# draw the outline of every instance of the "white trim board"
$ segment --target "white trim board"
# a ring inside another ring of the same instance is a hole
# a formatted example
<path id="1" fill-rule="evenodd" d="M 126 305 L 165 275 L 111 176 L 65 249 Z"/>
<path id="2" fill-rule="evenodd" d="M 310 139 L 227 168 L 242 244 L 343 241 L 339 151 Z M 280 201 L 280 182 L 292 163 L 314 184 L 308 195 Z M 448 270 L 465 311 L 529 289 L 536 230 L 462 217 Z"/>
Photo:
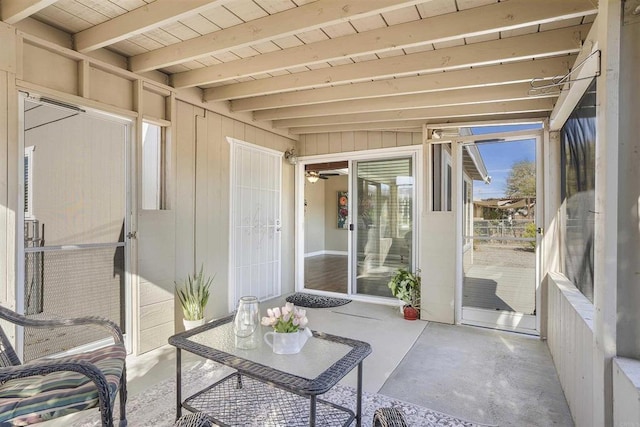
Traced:
<path id="1" fill-rule="evenodd" d="M 348 256 L 348 252 L 346 251 L 325 250 L 320 250 L 322 251 L 317 251 L 303 254 L 305 258 L 307 258 L 324 255 L 333 255 Z"/>
<path id="2" fill-rule="evenodd" d="M 462 319 L 461 324 L 484 327 L 492 329 L 496 329 L 517 332 L 532 335 L 538 335 L 536 328 L 536 316 L 506 311 L 499 311 L 462 306 Z"/>

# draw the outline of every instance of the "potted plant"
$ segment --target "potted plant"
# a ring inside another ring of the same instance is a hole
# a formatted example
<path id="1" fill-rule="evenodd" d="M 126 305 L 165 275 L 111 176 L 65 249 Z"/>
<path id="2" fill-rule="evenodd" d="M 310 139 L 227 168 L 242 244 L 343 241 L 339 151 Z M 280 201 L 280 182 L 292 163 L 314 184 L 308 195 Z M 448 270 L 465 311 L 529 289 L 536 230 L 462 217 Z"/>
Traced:
<path id="1" fill-rule="evenodd" d="M 203 271 L 203 265 L 198 273 L 193 276 L 189 274 L 181 286 L 175 282 L 176 292 L 182 308 L 184 317 L 183 321 L 186 331 L 200 325 L 204 324 L 204 310 L 210 295 L 210 287 L 215 276 L 205 278 Z"/>
<path id="2" fill-rule="evenodd" d="M 391 279 L 388 284 L 393 296 L 401 300 L 403 303 L 402 309 L 405 319 L 411 320 L 415 320 L 419 317 L 420 303 L 420 296 L 421 284 L 420 269 L 413 273 L 403 268 L 399 268 Z"/>
<path id="3" fill-rule="evenodd" d="M 306 315 L 306 310 L 296 308 L 293 303 L 287 302 L 283 308 L 271 308 L 267 310 L 267 316 L 262 318 L 261 323 L 264 326 L 272 326 L 273 332 L 267 332 L 264 336 L 264 340 L 272 349 L 275 354 L 294 354 L 299 352 L 312 334 L 309 328 L 305 328 L 308 322 Z"/>

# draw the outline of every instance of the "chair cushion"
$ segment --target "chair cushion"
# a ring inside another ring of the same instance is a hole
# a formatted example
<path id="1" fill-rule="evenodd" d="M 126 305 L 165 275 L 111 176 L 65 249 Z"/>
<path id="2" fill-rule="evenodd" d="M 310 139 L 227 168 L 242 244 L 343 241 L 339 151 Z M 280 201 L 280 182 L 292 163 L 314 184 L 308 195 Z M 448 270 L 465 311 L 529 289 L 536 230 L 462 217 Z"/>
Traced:
<path id="1" fill-rule="evenodd" d="M 0 385 L 0 426 L 17 425 L 25 425 L 40 422 L 98 406 L 98 391 L 93 381 L 81 374 L 75 372 L 63 371 L 12 380 Z M 115 344 L 97 350 L 76 355 L 65 359 L 70 360 L 83 360 L 93 364 L 102 371 L 106 378 L 109 387 L 112 406 L 119 387 L 120 381 L 125 363 L 126 351 L 122 344 Z M 32 362 L 42 362 L 43 358 Z"/>

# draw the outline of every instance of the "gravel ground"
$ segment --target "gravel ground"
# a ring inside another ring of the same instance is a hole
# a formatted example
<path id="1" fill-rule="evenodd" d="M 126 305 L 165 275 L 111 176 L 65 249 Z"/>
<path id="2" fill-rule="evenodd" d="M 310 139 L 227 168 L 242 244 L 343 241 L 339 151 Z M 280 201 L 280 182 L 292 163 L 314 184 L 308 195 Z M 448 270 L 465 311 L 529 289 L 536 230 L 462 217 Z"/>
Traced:
<path id="1" fill-rule="evenodd" d="M 474 265 L 486 265 L 503 266 L 527 268 L 535 267 L 535 252 L 530 248 L 526 247 L 521 243 L 518 245 L 508 245 L 476 242 L 474 250 Z"/>

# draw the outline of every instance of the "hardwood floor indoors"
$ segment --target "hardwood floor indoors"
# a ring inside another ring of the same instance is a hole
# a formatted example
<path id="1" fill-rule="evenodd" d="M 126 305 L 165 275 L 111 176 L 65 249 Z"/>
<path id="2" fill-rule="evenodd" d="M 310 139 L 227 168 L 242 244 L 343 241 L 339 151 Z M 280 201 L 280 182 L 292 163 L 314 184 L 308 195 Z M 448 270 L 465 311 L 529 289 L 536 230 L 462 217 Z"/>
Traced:
<path id="1" fill-rule="evenodd" d="M 344 255 L 317 255 L 305 258 L 305 289 L 326 291 L 347 294 L 348 288 L 348 257 Z M 377 268 L 369 268 L 359 267 L 357 289 L 360 294 L 388 297 L 392 296 L 387 284 L 397 268 L 407 268 L 406 259 L 393 259 L 389 258 L 385 261 L 385 265 Z"/>
<path id="2" fill-rule="evenodd" d="M 348 279 L 348 255 L 318 255 L 305 258 L 305 288 L 309 289 L 335 292 L 347 294 L 347 290 Z"/>

